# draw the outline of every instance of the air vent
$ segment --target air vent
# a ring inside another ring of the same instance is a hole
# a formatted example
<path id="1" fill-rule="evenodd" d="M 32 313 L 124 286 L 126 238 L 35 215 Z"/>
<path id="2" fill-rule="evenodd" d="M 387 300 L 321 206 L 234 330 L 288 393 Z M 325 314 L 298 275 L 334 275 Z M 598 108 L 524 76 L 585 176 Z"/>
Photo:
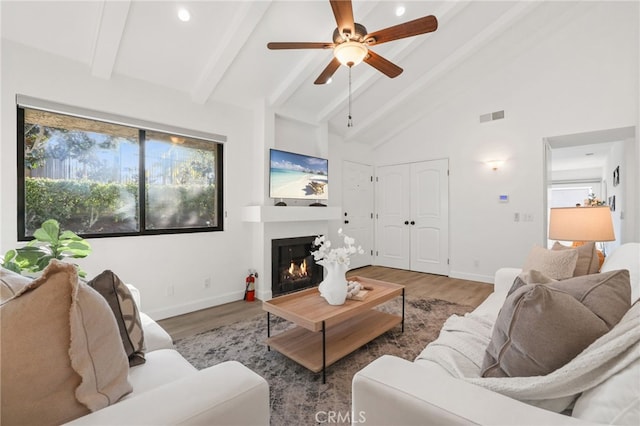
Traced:
<path id="1" fill-rule="evenodd" d="M 495 120 L 504 119 L 505 115 L 504 110 L 500 110 L 502 111 L 498 111 L 481 115 L 480 118 L 480 122 L 482 123 Z"/>

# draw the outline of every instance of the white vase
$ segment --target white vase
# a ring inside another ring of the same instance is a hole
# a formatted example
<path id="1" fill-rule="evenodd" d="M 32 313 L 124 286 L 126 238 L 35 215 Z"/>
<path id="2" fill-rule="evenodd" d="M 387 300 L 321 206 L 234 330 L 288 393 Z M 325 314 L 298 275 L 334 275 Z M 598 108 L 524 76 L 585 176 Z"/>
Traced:
<path id="1" fill-rule="evenodd" d="M 334 262 L 329 262 L 321 265 L 324 267 L 325 275 L 323 280 L 319 286 L 319 290 L 322 297 L 331 305 L 341 305 L 345 303 L 347 292 L 347 288 L 348 284 L 345 275 L 347 271 L 347 265 Z"/>

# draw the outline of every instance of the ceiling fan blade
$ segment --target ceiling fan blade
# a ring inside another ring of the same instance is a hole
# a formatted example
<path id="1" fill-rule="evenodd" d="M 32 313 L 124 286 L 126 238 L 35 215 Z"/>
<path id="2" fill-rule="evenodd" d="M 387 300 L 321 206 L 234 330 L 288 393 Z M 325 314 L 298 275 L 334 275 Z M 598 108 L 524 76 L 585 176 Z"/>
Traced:
<path id="1" fill-rule="evenodd" d="M 334 57 L 332 60 L 313 83 L 317 85 L 326 84 L 327 82 L 341 65 L 337 58 Z"/>
<path id="2" fill-rule="evenodd" d="M 353 36 L 355 27 L 354 22 L 353 12 L 351 0 L 330 0 L 330 2 L 337 24 L 338 29 L 340 33 L 347 33 Z"/>
<path id="3" fill-rule="evenodd" d="M 403 69 L 377 54 L 371 50 L 369 50 L 367 55 L 363 61 L 375 68 L 379 71 L 391 78 L 395 78 L 403 72 Z"/>
<path id="4" fill-rule="evenodd" d="M 391 41 L 422 34 L 435 31 L 438 27 L 438 22 L 435 16 L 431 15 L 420 18 L 400 24 L 368 34 L 365 38 L 366 43 L 370 45 L 379 44 Z"/>
<path id="5" fill-rule="evenodd" d="M 327 49 L 335 47 L 333 43 L 312 42 L 271 42 L 267 44 L 268 48 L 272 50 L 287 49 Z"/>

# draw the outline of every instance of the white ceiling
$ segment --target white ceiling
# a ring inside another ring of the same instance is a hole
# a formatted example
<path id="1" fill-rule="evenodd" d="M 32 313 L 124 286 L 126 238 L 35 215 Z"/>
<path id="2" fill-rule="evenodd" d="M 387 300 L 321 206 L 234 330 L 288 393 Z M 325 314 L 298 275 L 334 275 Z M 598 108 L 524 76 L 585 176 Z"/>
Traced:
<path id="1" fill-rule="evenodd" d="M 607 160 L 610 154 L 613 142 L 558 148 L 553 149 L 552 158 L 552 171 L 582 170 L 587 169 L 598 169 L 602 170 L 606 165 Z"/>
<path id="2" fill-rule="evenodd" d="M 383 143 L 416 118 L 417 114 L 448 95 L 440 82 L 461 63 L 509 31 L 514 41 L 502 43 L 504 56 L 520 54 L 520 45 L 530 43 L 543 31 L 552 31 L 571 17 L 565 12 L 573 3 L 562 2 L 544 3 L 532 1 L 353 1 L 355 21 L 365 25 L 370 32 L 432 14 L 438 18 L 439 28 L 436 32 L 375 46 L 373 50 L 405 69 L 404 73 L 392 80 L 363 63 L 352 70 L 354 128 L 347 129 L 348 69 L 342 66 L 336 73 L 331 84 L 319 86 L 312 83 L 332 58 L 330 50 L 268 50 L 265 45 L 271 41 L 297 41 L 330 42 L 336 24 L 328 1 L 273 1 L 269 0 L 249 1 L 1 1 L 2 37 L 85 64 L 88 72 L 99 78 L 129 77 L 182 92 L 196 103 L 219 102 L 251 108 L 261 104 L 271 107 L 281 115 L 312 123 L 328 121 L 331 131 L 351 140 L 376 144 Z M 185 23 L 177 19 L 178 6 L 185 6 L 191 13 L 191 20 Z M 399 19 L 393 10 L 400 2 L 406 6 L 406 13 Z M 551 20 L 548 8 L 558 11 Z"/>

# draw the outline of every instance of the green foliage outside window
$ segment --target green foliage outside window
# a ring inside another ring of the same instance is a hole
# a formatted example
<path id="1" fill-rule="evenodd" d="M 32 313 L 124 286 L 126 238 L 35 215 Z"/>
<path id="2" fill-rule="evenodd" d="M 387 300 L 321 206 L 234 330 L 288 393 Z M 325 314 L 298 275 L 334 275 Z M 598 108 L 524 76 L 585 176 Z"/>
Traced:
<path id="1" fill-rule="evenodd" d="M 215 222 L 215 198 L 215 185 L 146 185 L 148 198 L 153 201 L 147 203 L 147 229 L 169 229 L 185 227 L 191 227 L 195 228 L 212 226 Z"/>
<path id="2" fill-rule="evenodd" d="M 50 217 L 54 217 L 67 229 L 74 229 L 77 233 L 86 234 L 95 232 L 95 227 L 98 222 L 103 224 L 109 223 L 112 229 L 120 232 L 133 231 L 137 230 L 137 223 L 132 223 L 126 219 L 132 217 L 138 203 L 138 188 L 136 183 L 123 184 L 109 183 L 101 183 L 85 180 L 70 180 L 39 178 L 25 178 L 25 200 L 28 207 L 26 216 L 26 230 L 28 235 L 32 235 L 36 228 Z M 123 200 L 130 199 L 133 205 L 128 209 Z"/>
<path id="3" fill-rule="evenodd" d="M 139 229 L 135 214 L 138 204 L 138 186 L 134 183 L 122 184 L 87 181 L 59 180 L 43 178 L 27 178 L 25 182 L 26 186 L 26 202 L 29 207 L 26 221 L 27 233 L 31 235 L 48 217 L 56 217 L 64 228 L 72 229 L 81 234 L 90 234 L 102 231 L 106 228 L 110 232 L 130 232 Z M 146 185 L 147 192 L 154 201 L 153 207 L 147 206 L 147 229 L 168 229 L 187 226 L 196 227 L 210 226 L 215 219 L 215 185 Z M 131 200 L 126 204 L 122 200 Z"/>

